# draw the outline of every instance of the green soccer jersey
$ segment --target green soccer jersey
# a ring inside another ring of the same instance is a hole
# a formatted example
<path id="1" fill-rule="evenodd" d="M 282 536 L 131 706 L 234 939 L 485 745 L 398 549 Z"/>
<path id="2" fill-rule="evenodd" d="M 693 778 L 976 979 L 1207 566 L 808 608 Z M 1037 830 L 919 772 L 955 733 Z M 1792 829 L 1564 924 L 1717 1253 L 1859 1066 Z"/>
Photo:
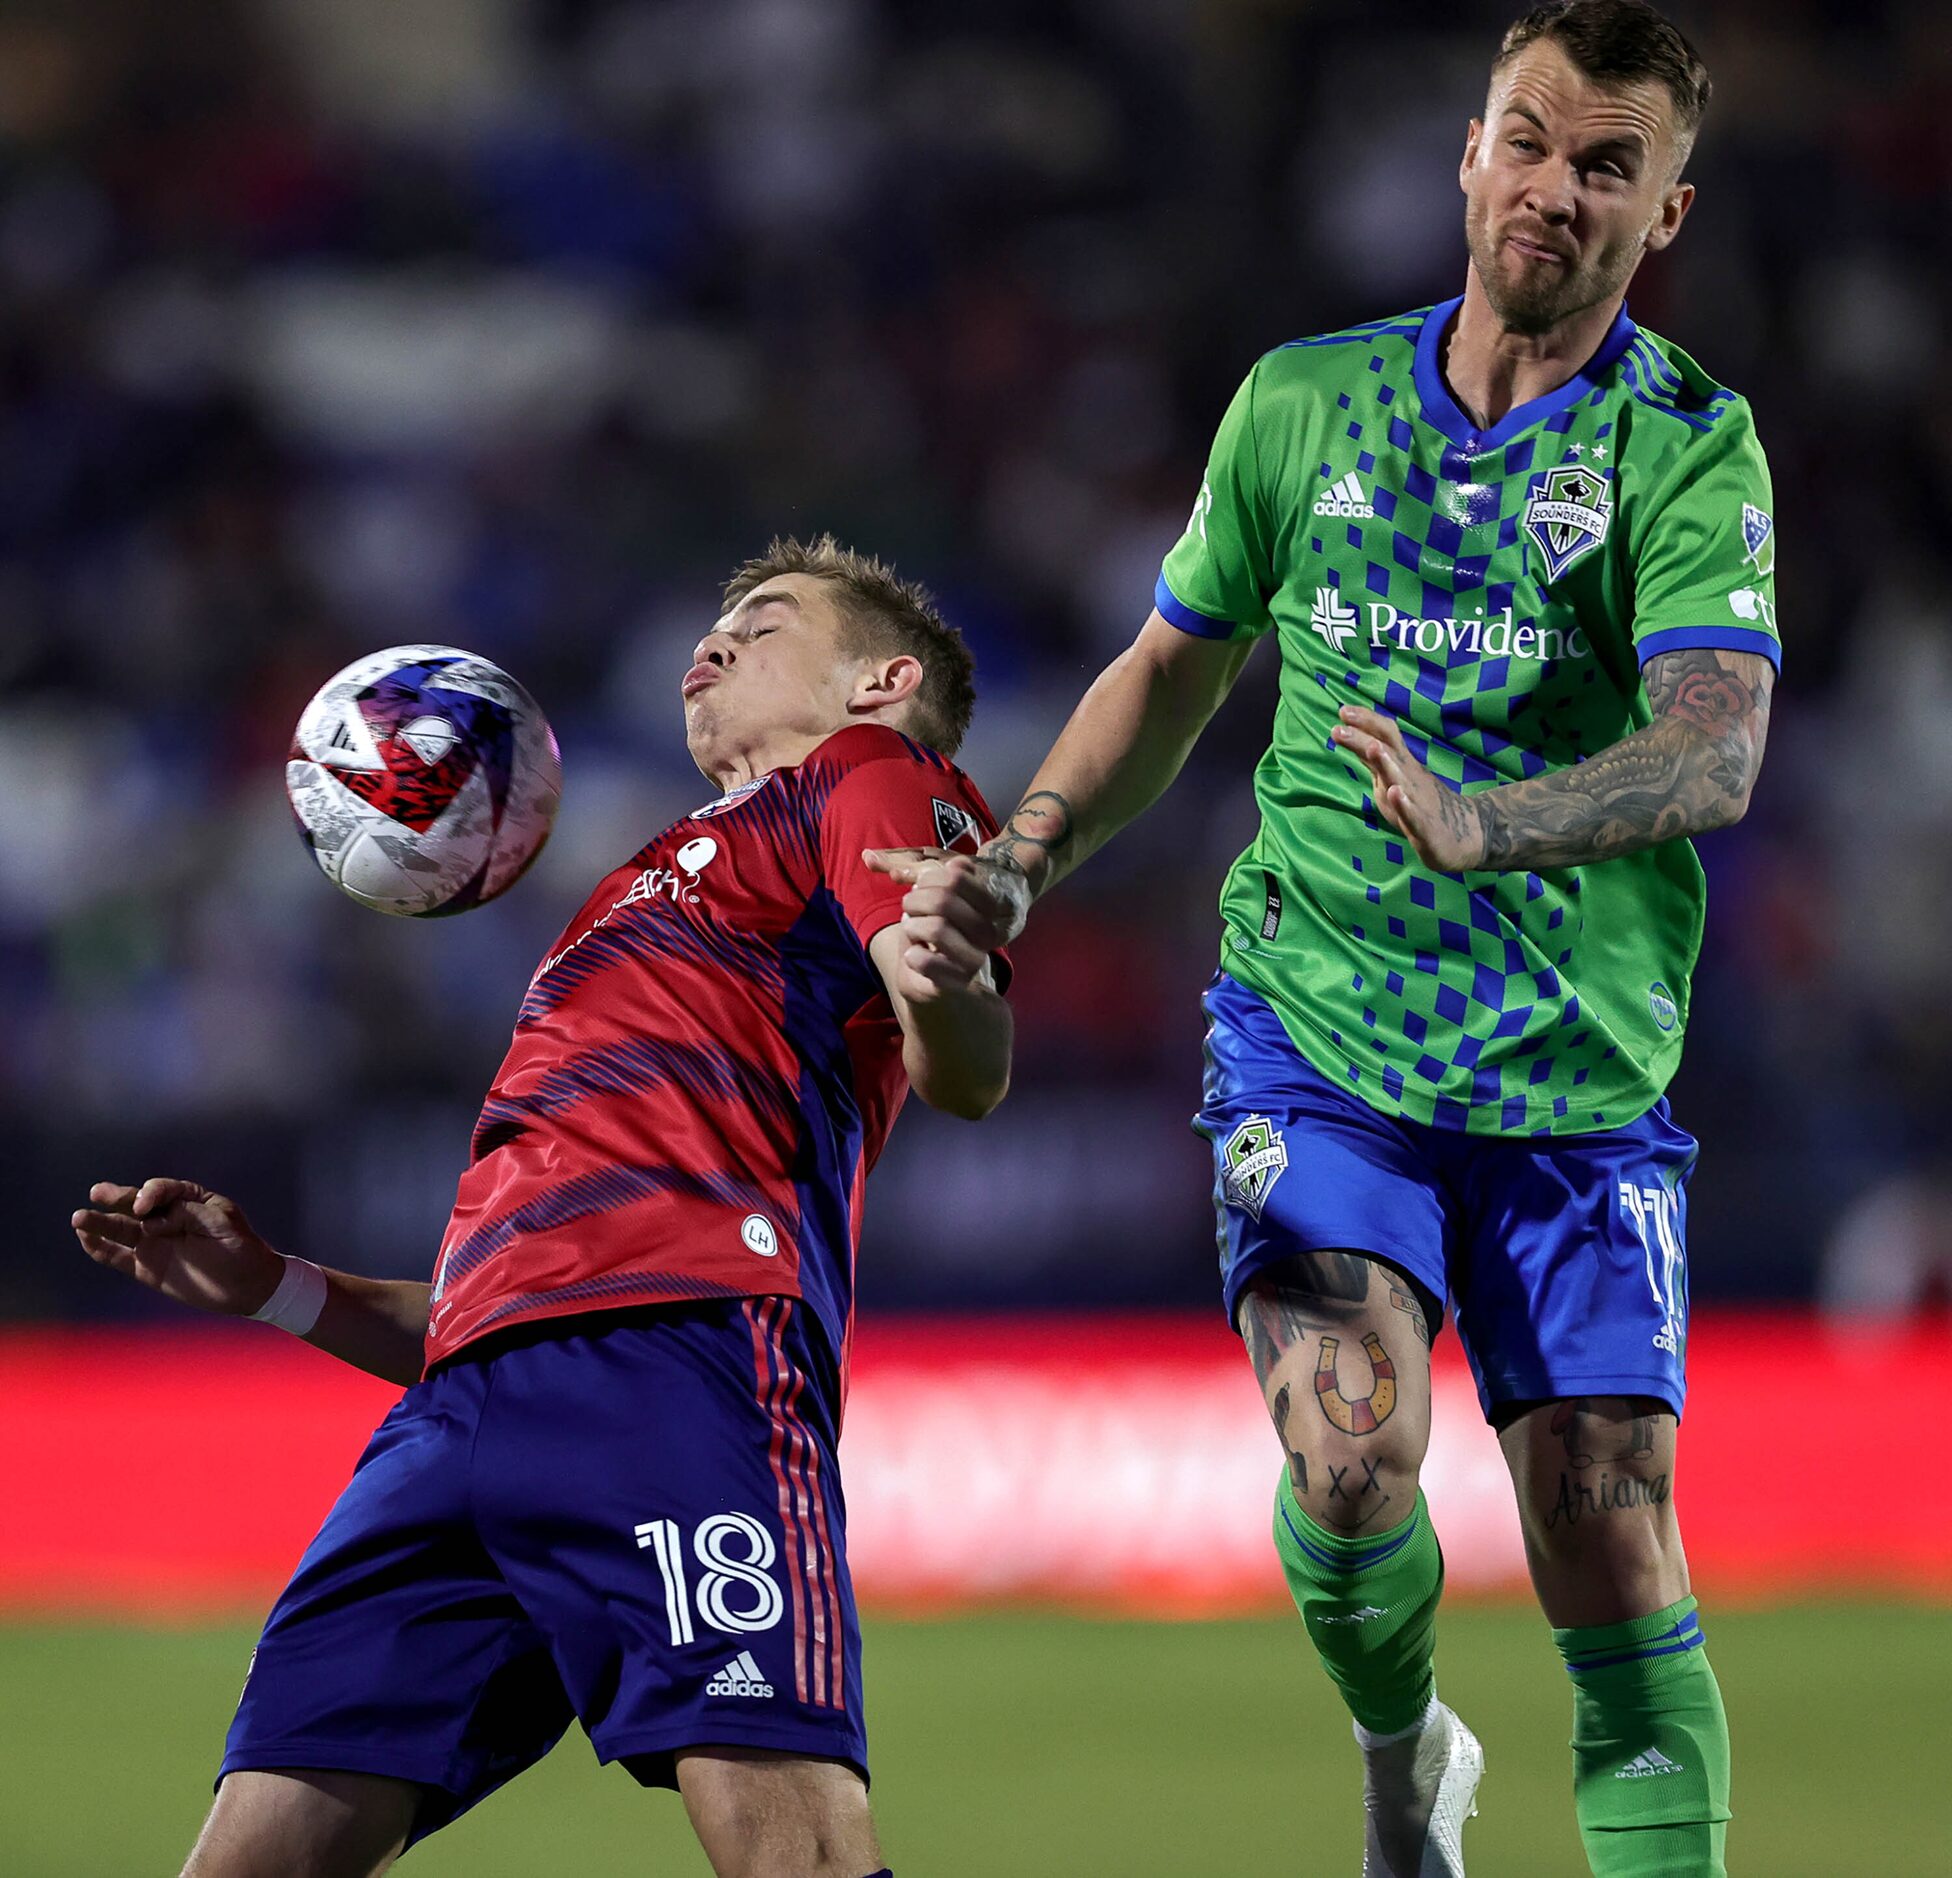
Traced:
<path id="1" fill-rule="evenodd" d="M 1455 302 L 1279 348 L 1259 361 L 1225 414 L 1187 531 L 1165 560 L 1156 599 L 1167 620 L 1202 637 L 1278 634 L 1282 667 L 1273 741 L 1255 771 L 1260 831 L 1229 872 L 1222 894 L 1224 970 L 1268 998 L 1309 1062 L 1386 1113 L 1484 1134 L 1588 1131 L 1624 1125 L 1656 1102 L 1678 1063 L 1705 909 L 1704 875 L 1685 839 L 1589 866 L 1534 872 L 1433 874 L 1375 812 L 1365 766 L 1329 741 L 1340 705 L 1356 701 L 1400 720 L 1408 748 L 1443 783 L 1470 793 L 1576 764 L 1652 721 L 1639 668 L 1652 655 L 1688 647 L 1744 649 L 1778 662 L 1769 479 L 1747 404 L 1622 312 L 1592 360 L 1565 385 L 1479 430 L 1444 387 L 1438 354 Z"/>

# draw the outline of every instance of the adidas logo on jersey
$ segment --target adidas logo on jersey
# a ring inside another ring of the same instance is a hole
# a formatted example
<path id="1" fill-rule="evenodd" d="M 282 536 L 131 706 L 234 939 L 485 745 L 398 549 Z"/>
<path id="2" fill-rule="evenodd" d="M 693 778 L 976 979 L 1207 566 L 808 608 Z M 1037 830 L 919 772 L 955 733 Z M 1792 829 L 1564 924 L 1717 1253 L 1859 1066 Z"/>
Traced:
<path id="1" fill-rule="evenodd" d="M 1351 519 L 1369 519 L 1375 515 L 1373 504 L 1366 496 L 1357 474 L 1352 471 L 1333 485 L 1313 506 L 1313 513 L 1319 517 L 1337 517 Z"/>
<path id="2" fill-rule="evenodd" d="M 1684 1771 L 1683 1767 L 1662 1754 L 1657 1748 L 1650 1747 L 1616 1772 L 1615 1778 L 1624 1779 L 1670 1774 Z"/>
<path id="3" fill-rule="evenodd" d="M 706 1686 L 705 1694 L 709 1696 L 729 1696 L 753 1698 L 769 1698 L 775 1695 L 774 1686 L 767 1682 L 749 1651 L 743 1651 L 716 1673 Z"/>

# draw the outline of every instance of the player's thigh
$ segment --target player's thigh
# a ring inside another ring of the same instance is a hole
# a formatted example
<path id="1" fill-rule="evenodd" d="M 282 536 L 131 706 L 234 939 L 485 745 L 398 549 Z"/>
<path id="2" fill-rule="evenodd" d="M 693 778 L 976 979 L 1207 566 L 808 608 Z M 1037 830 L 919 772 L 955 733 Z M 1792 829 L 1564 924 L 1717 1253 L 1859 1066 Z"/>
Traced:
<path id="1" fill-rule="evenodd" d="M 529 1620 L 481 1543 L 475 1522 L 473 1446 L 486 1375 L 464 1362 L 415 1385 L 387 1417 L 269 1615 L 247 1673 L 220 1770 L 232 1807 L 258 1786 L 233 1784 L 240 1775 L 304 1768 L 378 1777 L 419 1792 L 409 1842 L 441 1827 L 550 1749 L 569 1723 L 570 1708 L 543 1636 Z"/>
<path id="2" fill-rule="evenodd" d="M 710 1746 L 682 1751 L 676 1757 L 677 1779 L 692 1825 L 719 1878 L 862 1878 L 882 1865 L 863 1778 L 857 1768 L 844 1762 L 727 1746 Z"/>
<path id="3" fill-rule="evenodd" d="M 866 1765 L 858 1626 L 846 1556 L 845 1513 L 836 1460 L 838 1377 L 833 1355 L 800 1299 L 705 1300 L 587 1322 L 497 1356 L 494 1406 L 480 1438 L 480 1520 L 496 1563 L 548 1639 L 554 1663 L 598 1754 L 649 1784 L 673 1785 L 676 1753 L 710 1744 Z"/>
<path id="4" fill-rule="evenodd" d="M 1554 1138 L 1457 1137 L 1437 1150 L 1459 1200 L 1461 1245 L 1452 1268 L 1451 1300 L 1456 1330 L 1472 1364 L 1486 1418 L 1500 1424 L 1516 1404 L 1612 1396 L 1655 1398 L 1677 1417 L 1685 1406 L 1685 1353 L 1688 1315 L 1686 1186 L 1698 1151 L 1694 1139 L 1672 1123 L 1663 1104 L 1623 1128 Z"/>
<path id="5" fill-rule="evenodd" d="M 1509 1407 L 1499 1416 L 1499 1438 L 1516 1491 L 1531 1573 L 1549 1621 L 1567 1627 L 1618 1622 L 1659 1610 L 1688 1594 L 1688 1575 L 1673 1503 L 1678 1423 L 1667 1403 L 1653 1397 L 1583 1396 Z"/>
<path id="6" fill-rule="evenodd" d="M 401 1853 L 412 1830 L 423 1794 L 415 1784 L 384 1777 L 323 1770 L 249 1770 L 225 1776 L 182 1878 L 370 1878 L 387 1870 Z"/>
<path id="7" fill-rule="evenodd" d="M 1430 1430 L 1431 1398 L 1428 1310 L 1433 1307 L 1406 1276 L 1384 1261 L 1347 1248 L 1297 1253 L 1253 1277 L 1240 1302 L 1237 1322 L 1285 1454 L 1295 1498 L 1322 1525 L 1348 1531 L 1395 1524 L 1412 1509 Z"/>

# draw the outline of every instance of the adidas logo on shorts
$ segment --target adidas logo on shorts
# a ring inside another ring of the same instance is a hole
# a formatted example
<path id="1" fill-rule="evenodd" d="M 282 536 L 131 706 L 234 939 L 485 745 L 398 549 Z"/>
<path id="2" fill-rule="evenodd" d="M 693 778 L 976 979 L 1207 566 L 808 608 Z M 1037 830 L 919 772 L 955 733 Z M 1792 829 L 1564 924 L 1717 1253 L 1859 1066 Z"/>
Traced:
<path id="1" fill-rule="evenodd" d="M 769 1698 L 775 1695 L 774 1686 L 767 1682 L 749 1651 L 744 1651 L 714 1675 L 705 1690 L 705 1695 L 757 1698 Z"/>

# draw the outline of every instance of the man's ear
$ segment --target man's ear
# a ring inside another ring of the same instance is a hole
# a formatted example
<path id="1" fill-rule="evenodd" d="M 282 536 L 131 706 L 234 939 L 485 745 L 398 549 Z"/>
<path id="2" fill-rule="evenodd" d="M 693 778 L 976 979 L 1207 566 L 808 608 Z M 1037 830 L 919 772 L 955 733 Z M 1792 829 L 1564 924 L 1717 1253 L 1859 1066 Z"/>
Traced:
<path id="1" fill-rule="evenodd" d="M 847 707 L 851 716 L 878 716 L 907 701 L 918 692 L 925 675 L 921 661 L 912 655 L 902 654 L 887 659 L 864 662 L 858 669 Z"/>
<path id="2" fill-rule="evenodd" d="M 1666 192 L 1658 215 L 1649 228 L 1644 245 L 1649 252 L 1660 252 L 1675 239 L 1695 196 L 1694 185 L 1685 183 L 1675 185 Z"/>
<path id="3" fill-rule="evenodd" d="M 1468 181 L 1469 173 L 1475 162 L 1484 127 L 1482 119 L 1474 118 L 1468 122 L 1466 144 L 1458 172 L 1460 189 L 1468 193 Z"/>

